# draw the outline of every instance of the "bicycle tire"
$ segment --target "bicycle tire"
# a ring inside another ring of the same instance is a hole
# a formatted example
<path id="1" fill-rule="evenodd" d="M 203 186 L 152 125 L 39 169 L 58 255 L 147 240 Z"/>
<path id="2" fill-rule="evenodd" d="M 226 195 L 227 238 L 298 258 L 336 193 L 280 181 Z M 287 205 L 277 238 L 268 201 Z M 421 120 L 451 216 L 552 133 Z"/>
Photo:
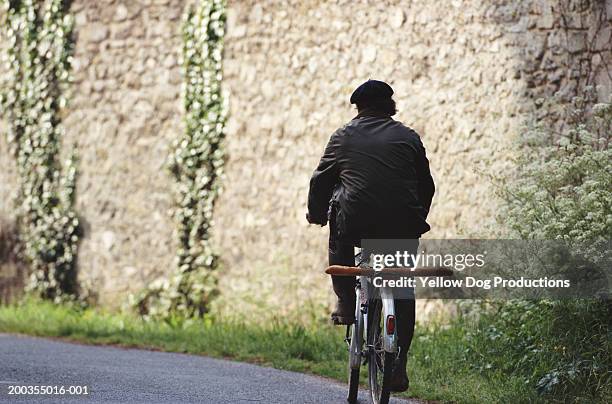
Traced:
<path id="1" fill-rule="evenodd" d="M 349 366 L 349 390 L 347 398 L 347 402 L 351 404 L 357 403 L 359 384 L 359 379 L 360 369 L 351 369 Z"/>
<path id="2" fill-rule="evenodd" d="M 358 395 L 361 360 L 361 354 L 363 346 L 363 341 L 364 319 L 360 306 L 361 286 L 357 284 L 356 289 L 356 294 L 355 323 L 349 328 L 351 338 L 349 346 L 348 377 L 349 375 L 349 388 L 347 398 L 348 403 L 356 403 Z"/>
<path id="3" fill-rule="evenodd" d="M 382 303 L 378 300 L 370 303 L 371 322 L 368 328 L 368 345 L 370 346 L 368 356 L 368 374 L 371 397 L 373 404 L 388 404 L 390 397 L 390 392 L 389 388 L 391 380 L 394 360 L 396 355 L 392 353 L 386 352 L 382 349 L 381 336 L 382 327 L 381 320 Z"/>

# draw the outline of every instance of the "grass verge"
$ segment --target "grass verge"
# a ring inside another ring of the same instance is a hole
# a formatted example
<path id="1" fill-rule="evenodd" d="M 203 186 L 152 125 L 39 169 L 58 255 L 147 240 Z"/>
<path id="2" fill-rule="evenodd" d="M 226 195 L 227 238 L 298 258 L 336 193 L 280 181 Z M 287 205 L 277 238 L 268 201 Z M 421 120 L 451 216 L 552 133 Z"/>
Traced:
<path id="1" fill-rule="evenodd" d="M 19 304 L 0 307 L 0 332 L 7 332 L 49 337 L 56 337 L 92 344 L 105 344 L 204 355 L 254 363 L 292 371 L 304 372 L 345 381 L 347 352 L 343 340 L 343 328 L 322 324 L 315 324 L 307 327 L 281 320 L 259 325 L 209 320 L 172 325 L 162 322 L 148 322 L 126 315 L 105 313 L 99 310 L 77 308 L 36 301 L 26 301 Z M 404 397 L 416 397 L 420 399 L 462 403 L 529 402 L 540 401 L 531 386 L 525 385 L 524 379 L 492 369 L 482 372 L 475 371 L 465 359 L 465 330 L 457 324 L 451 327 L 417 328 L 409 360 L 410 390 Z M 365 368 L 361 380 L 367 382 Z"/>

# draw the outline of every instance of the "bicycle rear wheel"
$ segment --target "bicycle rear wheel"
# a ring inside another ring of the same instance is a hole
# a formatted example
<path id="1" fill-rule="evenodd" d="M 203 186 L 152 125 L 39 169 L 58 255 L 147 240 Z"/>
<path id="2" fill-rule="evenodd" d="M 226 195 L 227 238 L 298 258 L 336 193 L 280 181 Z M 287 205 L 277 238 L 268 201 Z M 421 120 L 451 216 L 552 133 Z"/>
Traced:
<path id="1" fill-rule="evenodd" d="M 349 347 L 349 360 L 348 365 L 349 389 L 347 397 L 347 401 L 352 404 L 357 402 L 359 384 L 360 368 L 362 357 L 363 340 L 364 320 L 360 305 L 360 285 L 357 285 L 356 290 L 356 294 L 355 323 L 348 328 L 347 332 L 347 336 L 350 336 Z"/>
<path id="2" fill-rule="evenodd" d="M 353 369 L 349 368 L 349 389 L 347 397 L 347 402 L 351 404 L 357 403 L 358 392 L 359 384 L 359 373 L 360 373 L 359 369 Z"/>
<path id="3" fill-rule="evenodd" d="M 381 314 L 382 308 L 381 300 L 372 300 L 369 306 L 369 312 L 368 343 L 369 347 L 368 358 L 368 371 L 369 383 L 372 401 L 375 404 L 387 404 L 390 397 L 390 392 L 389 388 L 392 374 L 394 360 L 396 355 L 385 351 L 383 345 L 383 322 Z"/>

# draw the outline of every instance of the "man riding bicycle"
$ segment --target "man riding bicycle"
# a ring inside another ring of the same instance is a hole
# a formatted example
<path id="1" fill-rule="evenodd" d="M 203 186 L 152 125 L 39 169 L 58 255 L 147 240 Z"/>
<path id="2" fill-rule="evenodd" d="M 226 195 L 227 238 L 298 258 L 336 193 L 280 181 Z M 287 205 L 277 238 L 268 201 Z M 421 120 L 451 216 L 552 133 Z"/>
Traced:
<path id="1" fill-rule="evenodd" d="M 360 245 L 362 239 L 417 239 L 431 228 L 426 221 L 435 189 L 425 150 L 419 136 L 414 130 L 391 118 L 397 112 L 392 89 L 388 84 L 375 80 L 369 80 L 357 88 L 350 97 L 350 104 L 356 104 L 358 115 L 332 135 L 317 168 L 312 175 L 308 199 L 307 221 L 323 226 L 329 221 L 330 226 L 329 249 L 329 265 L 354 266 L 354 247 Z M 409 383 L 406 371 L 407 354 L 413 336 L 415 321 L 415 303 L 413 299 L 396 299 L 397 333 L 400 352 L 391 381 L 391 391 L 406 391 Z M 333 289 L 338 298 L 336 307 L 331 316 L 334 323 L 340 325 L 353 323 L 355 310 L 355 277 L 332 276 Z"/>

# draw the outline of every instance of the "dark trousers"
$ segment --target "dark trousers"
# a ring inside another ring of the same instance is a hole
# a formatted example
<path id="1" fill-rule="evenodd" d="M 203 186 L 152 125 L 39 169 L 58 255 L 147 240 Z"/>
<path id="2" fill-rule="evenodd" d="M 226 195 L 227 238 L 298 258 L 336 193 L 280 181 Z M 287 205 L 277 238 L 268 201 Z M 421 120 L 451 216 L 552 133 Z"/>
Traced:
<path id="1" fill-rule="evenodd" d="M 415 324 L 415 300 L 411 299 L 395 299 L 395 306 L 397 325 L 398 345 L 400 349 L 400 357 L 405 363 L 408 351 L 410 347 L 414 332 Z M 335 229 L 330 225 L 330 231 L 329 250 L 328 254 L 329 260 L 329 266 L 334 265 L 355 266 L 354 248 L 353 244 L 342 243 L 334 237 Z M 355 303 L 355 287 L 356 281 L 355 277 L 336 276 L 332 276 L 332 282 L 334 291 L 340 300 Z"/>

